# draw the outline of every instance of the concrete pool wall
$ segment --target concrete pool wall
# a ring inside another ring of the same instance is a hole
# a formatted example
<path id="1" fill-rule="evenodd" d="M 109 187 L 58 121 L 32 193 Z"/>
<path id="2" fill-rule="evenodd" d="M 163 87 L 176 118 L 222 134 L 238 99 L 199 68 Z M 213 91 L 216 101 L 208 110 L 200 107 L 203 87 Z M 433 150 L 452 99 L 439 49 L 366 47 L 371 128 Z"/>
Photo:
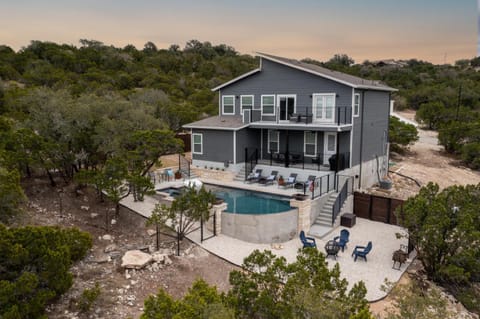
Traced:
<path id="1" fill-rule="evenodd" d="M 240 214 L 221 212 L 221 233 L 228 236 L 252 243 L 280 243 L 288 241 L 297 236 L 298 216 L 298 209 L 293 209 L 286 212 L 266 214 Z"/>

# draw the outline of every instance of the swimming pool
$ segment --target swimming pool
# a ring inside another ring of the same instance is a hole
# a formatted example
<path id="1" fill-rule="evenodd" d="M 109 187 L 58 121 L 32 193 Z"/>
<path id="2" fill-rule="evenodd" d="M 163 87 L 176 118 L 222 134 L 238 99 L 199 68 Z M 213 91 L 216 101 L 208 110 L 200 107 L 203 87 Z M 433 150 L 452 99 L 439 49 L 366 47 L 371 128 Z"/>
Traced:
<path id="1" fill-rule="evenodd" d="M 205 185 L 206 189 L 211 191 L 218 198 L 224 200 L 227 204 L 227 208 L 224 212 L 240 214 L 270 214 L 284 212 L 291 210 L 290 202 L 290 198 L 276 195 L 246 190 L 210 185 Z M 164 193 L 176 198 L 181 193 L 182 187 L 179 188 L 171 187 L 157 191 Z"/>
<path id="2" fill-rule="evenodd" d="M 227 208 L 224 212 L 240 214 L 270 214 L 284 212 L 291 210 L 290 202 L 290 198 L 252 191 L 240 189 L 228 188 L 224 187 L 207 185 L 206 188 L 210 190 L 219 198 L 223 199 L 227 204 Z"/>
<path id="3" fill-rule="evenodd" d="M 288 241 L 294 238 L 297 233 L 298 219 L 298 209 L 290 206 L 290 198 L 287 197 L 241 189 L 238 189 L 208 184 L 203 184 L 206 188 L 214 193 L 217 198 L 221 198 L 227 204 L 227 208 L 221 212 L 220 221 L 222 234 L 248 242 L 255 243 L 279 243 Z M 182 187 L 176 188 L 171 186 L 170 188 L 160 189 L 156 191 L 175 197 L 180 194 Z"/>

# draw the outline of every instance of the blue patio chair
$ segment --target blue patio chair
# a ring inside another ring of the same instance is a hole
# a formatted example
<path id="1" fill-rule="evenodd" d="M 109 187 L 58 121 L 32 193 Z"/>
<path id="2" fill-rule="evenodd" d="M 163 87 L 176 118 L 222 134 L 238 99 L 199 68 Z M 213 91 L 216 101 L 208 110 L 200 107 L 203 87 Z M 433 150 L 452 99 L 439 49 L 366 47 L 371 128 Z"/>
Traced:
<path id="1" fill-rule="evenodd" d="M 315 248 L 317 247 L 316 244 L 315 239 L 311 237 L 306 237 L 304 231 L 302 230 L 299 235 L 301 241 L 303 245 L 303 248 L 307 247 L 311 247 Z"/>
<path id="2" fill-rule="evenodd" d="M 253 173 L 249 174 L 249 175 L 246 180 L 246 182 L 253 183 L 257 182 L 262 178 L 261 173 L 262 173 L 262 169 L 258 169 Z"/>
<path id="3" fill-rule="evenodd" d="M 359 257 L 366 259 L 364 260 L 367 261 L 367 257 L 366 257 L 371 250 L 372 248 L 372 243 L 370 240 L 367 245 L 368 246 L 356 246 L 352 254 L 352 256 L 356 256 L 354 258 L 354 261 L 356 261 L 358 256 Z"/>
<path id="4" fill-rule="evenodd" d="M 348 241 L 349 243 L 349 231 L 345 229 L 344 229 L 340 231 L 340 236 L 338 236 L 334 237 L 334 241 L 338 244 L 337 245 L 341 247 L 343 253 L 345 246 L 346 248 Z"/>

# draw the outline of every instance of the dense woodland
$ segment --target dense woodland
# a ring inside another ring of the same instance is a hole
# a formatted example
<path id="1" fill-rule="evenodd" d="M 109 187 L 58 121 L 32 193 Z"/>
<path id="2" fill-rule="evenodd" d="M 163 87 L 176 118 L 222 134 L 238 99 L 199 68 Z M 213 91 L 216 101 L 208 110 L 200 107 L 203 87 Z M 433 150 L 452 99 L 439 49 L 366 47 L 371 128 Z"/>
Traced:
<path id="1" fill-rule="evenodd" d="M 36 41 L 16 52 L 7 46 L 0 46 L 0 223 L 6 223 L 20 211 L 21 203 L 26 200 L 19 182 L 37 174 L 48 177 L 52 185 L 75 182 L 79 185 L 91 185 L 97 189 L 99 196 L 105 196 L 118 205 L 121 199 L 131 194 L 139 201 L 154 188 L 146 173 L 156 164 L 160 155 L 182 151 L 182 142 L 174 137 L 183 124 L 218 112 L 218 99 L 210 89 L 256 67 L 259 63 L 253 56 L 239 54 L 233 47 L 190 40 L 183 49 L 174 44 L 167 49 L 159 49 L 149 41 L 141 51 L 131 45 L 119 49 L 93 40 L 81 40 L 79 46 Z M 480 64 L 480 58 L 459 61 L 454 65 L 436 65 L 416 60 L 375 63 L 367 61 L 356 65 L 347 55 L 336 55 L 326 63 L 309 59 L 305 61 L 374 80 L 380 80 L 400 90 L 392 95 L 397 107 L 418 110 L 417 117 L 429 127 L 440 131 L 439 139 L 447 151 L 458 155 L 473 168 L 480 168 L 480 73 L 476 71 Z M 67 269 L 72 262 L 81 258 L 90 244 L 87 234 L 80 234 L 84 241 L 61 244 L 71 234 L 52 229 L 25 230 L 4 228 L 0 225 L 0 288 L 15 292 L 20 285 L 28 284 L 18 297 L 8 294 L 0 298 L 0 318 L 27 318 L 41 314 L 45 304 L 66 290 L 72 284 Z M 416 139 L 416 131 L 392 120 L 391 136 L 400 147 Z M 62 259 L 62 281 L 53 282 L 53 274 L 40 272 L 45 263 L 57 262 Z M 32 236 L 46 243 L 37 249 L 25 246 Z M 26 273 L 23 266 L 32 264 L 32 258 L 39 264 Z M 285 307 L 292 310 L 291 305 L 285 300 Z M 160 300 L 151 299 L 152 307 Z"/>

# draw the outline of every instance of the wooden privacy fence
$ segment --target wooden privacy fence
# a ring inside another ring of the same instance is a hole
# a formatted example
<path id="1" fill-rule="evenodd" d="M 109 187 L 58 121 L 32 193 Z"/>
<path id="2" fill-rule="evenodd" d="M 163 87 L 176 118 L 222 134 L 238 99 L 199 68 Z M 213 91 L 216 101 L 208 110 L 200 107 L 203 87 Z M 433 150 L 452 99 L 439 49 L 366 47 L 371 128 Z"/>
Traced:
<path id="1" fill-rule="evenodd" d="M 398 207 L 400 212 L 402 212 L 403 204 L 403 200 L 357 192 L 354 192 L 354 214 L 359 217 L 390 224 L 397 225 L 398 224 L 395 212 Z"/>

